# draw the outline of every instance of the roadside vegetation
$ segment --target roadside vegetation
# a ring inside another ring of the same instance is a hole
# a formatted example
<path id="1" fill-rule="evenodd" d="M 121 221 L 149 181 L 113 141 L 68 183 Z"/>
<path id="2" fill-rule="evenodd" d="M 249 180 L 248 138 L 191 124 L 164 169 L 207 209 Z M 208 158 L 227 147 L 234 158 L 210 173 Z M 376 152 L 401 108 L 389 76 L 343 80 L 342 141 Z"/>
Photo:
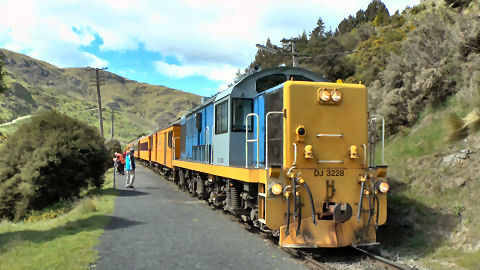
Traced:
<path id="1" fill-rule="evenodd" d="M 39 114 L 18 128 L 11 136 L 7 137 L 0 148 L 0 153 L 9 153 L 0 155 L 0 214 L 0 218 L 6 218 L 12 220 L 18 220 L 24 217 L 28 211 L 41 209 L 57 202 L 62 199 L 70 199 L 78 196 L 83 189 L 90 187 L 100 188 L 104 181 L 104 174 L 110 161 L 103 139 L 94 128 L 84 123 L 54 111 L 47 111 Z"/>
<path id="2" fill-rule="evenodd" d="M 44 111 L 26 121 L 0 144 L 0 192 L 0 269 L 85 269 L 96 261 L 98 253 L 95 249 L 113 211 L 116 192 L 113 188 L 112 176 L 113 168 L 106 172 L 111 162 L 111 156 L 108 152 L 120 149 L 119 141 L 111 141 L 106 145 L 96 129 L 82 122 L 55 111 Z"/>
<path id="3" fill-rule="evenodd" d="M 106 174 L 106 180 L 102 189 L 87 189 L 77 199 L 63 200 L 49 207 L 29 212 L 22 221 L 14 222 L 5 220 L 0 223 L 0 269 L 22 270 L 33 269 L 87 269 L 97 260 L 98 252 L 95 248 L 99 243 L 99 237 L 104 233 L 104 229 L 110 220 L 110 216 L 113 212 L 116 192 L 113 188 L 112 168 Z"/>

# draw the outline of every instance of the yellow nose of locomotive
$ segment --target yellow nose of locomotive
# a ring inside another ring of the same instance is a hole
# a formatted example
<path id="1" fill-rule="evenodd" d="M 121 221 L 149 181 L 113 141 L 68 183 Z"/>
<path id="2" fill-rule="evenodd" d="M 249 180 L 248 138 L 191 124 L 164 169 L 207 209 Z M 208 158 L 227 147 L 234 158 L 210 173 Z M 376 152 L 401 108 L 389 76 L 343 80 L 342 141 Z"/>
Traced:
<path id="1" fill-rule="evenodd" d="M 369 177 L 364 185 L 358 182 L 359 176 L 365 176 L 368 169 L 367 154 L 368 135 L 367 94 L 364 85 L 306 82 L 286 82 L 284 86 L 284 149 L 283 169 L 288 173 L 289 192 L 284 194 L 288 210 L 281 216 L 284 224 L 280 229 L 280 242 L 281 246 L 300 247 L 333 247 L 346 246 L 358 243 L 376 242 L 375 226 L 384 223 L 386 218 L 386 197 L 383 192 L 373 192 L 360 198 L 363 203 L 359 203 L 360 194 L 371 187 L 373 182 Z M 386 184 L 379 184 L 377 190 L 388 190 Z"/>

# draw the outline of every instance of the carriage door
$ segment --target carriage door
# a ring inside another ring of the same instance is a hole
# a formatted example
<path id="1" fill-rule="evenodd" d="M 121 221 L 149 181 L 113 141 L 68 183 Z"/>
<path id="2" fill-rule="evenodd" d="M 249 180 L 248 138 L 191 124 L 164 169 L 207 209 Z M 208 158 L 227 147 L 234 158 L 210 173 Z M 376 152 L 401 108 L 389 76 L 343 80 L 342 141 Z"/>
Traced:
<path id="1" fill-rule="evenodd" d="M 164 163 L 163 165 L 167 166 L 167 156 L 168 134 L 166 131 L 164 134 Z"/>

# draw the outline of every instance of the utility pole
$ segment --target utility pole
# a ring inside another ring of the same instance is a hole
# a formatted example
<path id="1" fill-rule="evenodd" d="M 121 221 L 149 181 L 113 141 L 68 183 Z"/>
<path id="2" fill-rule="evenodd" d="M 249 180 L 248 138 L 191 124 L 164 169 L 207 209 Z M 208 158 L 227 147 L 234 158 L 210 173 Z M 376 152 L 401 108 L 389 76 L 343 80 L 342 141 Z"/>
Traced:
<path id="1" fill-rule="evenodd" d="M 299 66 L 298 59 L 296 51 L 296 44 L 295 46 L 296 39 L 294 38 L 290 39 L 284 39 L 280 42 L 285 43 L 289 42 L 291 46 L 292 61 L 292 65 L 293 67 L 297 67 Z M 268 47 L 260 44 L 256 44 L 256 47 L 261 50 L 263 50 L 270 53 L 275 54 L 279 53 L 282 54 L 282 52 L 277 49 Z"/>
<path id="2" fill-rule="evenodd" d="M 114 111 L 112 108 L 111 121 L 111 140 L 113 140 L 114 134 Z"/>
<path id="3" fill-rule="evenodd" d="M 102 109 L 101 104 L 101 100 L 100 85 L 104 85 L 105 83 L 105 81 L 103 77 L 101 80 L 100 76 L 99 71 L 108 69 L 107 67 L 99 68 L 94 68 L 88 67 L 87 66 L 86 71 L 95 71 L 95 75 L 94 79 L 95 79 L 94 83 L 96 83 L 98 99 L 99 120 L 101 137 L 104 138 L 103 127 Z"/>
<path id="4" fill-rule="evenodd" d="M 296 40 L 292 39 L 290 41 L 292 49 L 292 66 L 294 67 L 298 67 L 298 61 L 296 57 L 296 48 L 295 41 Z"/>

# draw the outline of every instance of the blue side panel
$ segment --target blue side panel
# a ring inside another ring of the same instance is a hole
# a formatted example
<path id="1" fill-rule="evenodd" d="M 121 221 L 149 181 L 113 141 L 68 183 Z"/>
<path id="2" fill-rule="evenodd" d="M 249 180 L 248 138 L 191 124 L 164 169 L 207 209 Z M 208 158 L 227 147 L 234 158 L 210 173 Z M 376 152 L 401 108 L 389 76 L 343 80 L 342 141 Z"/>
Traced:
<path id="1" fill-rule="evenodd" d="M 187 126 L 186 130 L 187 134 L 186 143 L 187 155 L 187 159 L 191 160 L 193 157 L 192 147 L 196 144 L 195 124 L 195 116 L 193 115 L 188 115 L 186 119 L 187 119 Z"/>
<path id="2" fill-rule="evenodd" d="M 213 132 L 213 104 L 208 105 L 208 106 L 201 108 L 195 112 L 188 115 L 181 120 L 181 124 L 185 126 L 185 138 L 182 133 L 182 137 L 185 141 L 185 151 L 181 152 L 181 160 L 190 160 L 204 162 L 211 159 L 210 155 L 210 150 L 212 142 Z M 201 114 L 201 126 L 198 130 L 196 124 L 197 119 L 197 114 Z"/>
<path id="3" fill-rule="evenodd" d="M 180 138 L 181 144 L 181 148 L 180 159 L 182 160 L 186 160 L 188 155 L 187 153 L 187 149 L 188 149 L 185 144 L 187 140 L 186 139 L 186 128 L 183 127 L 186 127 L 186 117 L 182 115 L 180 125 L 181 123 L 181 140 Z"/>
<path id="4" fill-rule="evenodd" d="M 254 98 L 254 113 L 256 113 L 259 117 L 259 129 L 260 127 L 259 136 L 259 161 L 260 167 L 264 167 L 265 165 L 265 102 L 264 97 L 263 95 L 259 95 Z M 256 147 L 253 147 L 253 156 L 254 164 L 256 164 L 257 160 L 257 154 Z M 254 124 L 254 130 L 253 134 L 256 134 L 256 124 Z"/>
<path id="5" fill-rule="evenodd" d="M 213 103 L 205 108 L 205 114 L 206 124 L 205 124 L 208 128 L 209 133 L 207 137 L 208 137 L 208 139 L 207 144 L 210 145 L 212 144 L 213 134 L 213 124 L 214 120 L 213 109 Z"/>

